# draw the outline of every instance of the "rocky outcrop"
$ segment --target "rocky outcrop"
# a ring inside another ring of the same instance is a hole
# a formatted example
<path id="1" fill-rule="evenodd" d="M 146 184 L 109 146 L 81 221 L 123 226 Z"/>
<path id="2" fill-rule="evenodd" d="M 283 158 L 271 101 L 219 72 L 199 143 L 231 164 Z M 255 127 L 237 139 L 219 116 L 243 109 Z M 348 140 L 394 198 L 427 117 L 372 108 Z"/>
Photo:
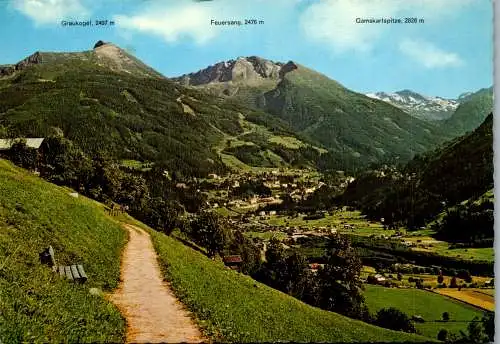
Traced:
<path id="1" fill-rule="evenodd" d="M 98 40 L 94 46 L 94 50 L 95 49 L 106 44 L 108 44 L 108 43 L 101 40 L 99 40 L 99 42 Z"/>
<path id="2" fill-rule="evenodd" d="M 293 61 L 289 61 L 281 68 L 280 73 L 280 78 L 282 79 L 284 76 L 286 74 L 298 68 L 298 67 Z"/>
<path id="3" fill-rule="evenodd" d="M 217 63 L 213 65 L 194 73 L 188 74 L 172 79 L 184 85 L 198 86 L 213 83 L 222 83 L 231 81 L 235 82 L 250 81 L 257 81 L 263 79 L 269 79 L 278 81 L 286 73 L 297 68 L 297 65 L 290 61 L 286 65 L 280 62 L 276 62 L 255 56 L 248 57 L 240 57 L 236 59 Z"/>
<path id="4" fill-rule="evenodd" d="M 15 65 L 1 65 L 0 68 L 0 77 L 5 76 L 7 76 L 13 74 L 15 71 Z"/>
<path id="5" fill-rule="evenodd" d="M 17 71 L 18 71 L 22 70 L 31 65 L 42 63 L 42 56 L 40 52 L 35 52 L 35 53 L 31 55 L 14 65 L 4 65 L 0 66 L 0 77 L 3 76 L 7 76 L 11 75 Z"/>

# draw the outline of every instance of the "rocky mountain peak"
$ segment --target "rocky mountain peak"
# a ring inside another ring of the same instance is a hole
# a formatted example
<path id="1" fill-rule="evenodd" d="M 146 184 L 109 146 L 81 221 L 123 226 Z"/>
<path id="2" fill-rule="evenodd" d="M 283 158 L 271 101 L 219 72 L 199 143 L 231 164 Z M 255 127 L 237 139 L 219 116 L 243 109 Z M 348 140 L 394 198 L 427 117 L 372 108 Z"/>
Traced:
<path id="1" fill-rule="evenodd" d="M 99 42 L 98 40 L 94 46 L 94 50 L 95 49 L 99 47 L 110 43 L 106 42 L 105 42 L 101 40 L 99 40 Z"/>
<path id="2" fill-rule="evenodd" d="M 231 60 L 220 62 L 199 71 L 181 76 L 173 79 L 186 85 L 190 85 L 195 86 L 213 83 L 234 82 L 248 81 L 250 82 L 265 79 L 279 80 L 284 74 L 297 68 L 297 66 L 291 61 L 285 64 L 269 60 L 256 56 L 250 56 L 248 57 L 241 57 Z"/>
<path id="3" fill-rule="evenodd" d="M 118 72 L 124 72 L 138 76 L 144 76 L 163 77 L 163 76 L 145 64 L 116 45 L 109 42 L 98 41 L 95 45 L 93 51 L 96 57 L 99 65 L 104 66 Z"/>

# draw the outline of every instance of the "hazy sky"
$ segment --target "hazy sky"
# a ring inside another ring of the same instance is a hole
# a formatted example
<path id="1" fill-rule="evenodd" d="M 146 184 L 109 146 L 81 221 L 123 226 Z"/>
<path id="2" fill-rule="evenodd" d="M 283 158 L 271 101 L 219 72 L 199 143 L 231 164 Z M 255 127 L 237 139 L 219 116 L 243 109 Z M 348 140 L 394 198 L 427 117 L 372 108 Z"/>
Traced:
<path id="1" fill-rule="evenodd" d="M 107 1 L 85 0 L 0 0 L 0 64 L 14 63 L 36 51 L 78 51 L 91 49 L 97 40 L 110 41 L 133 52 L 137 57 L 167 76 L 175 76 L 200 69 L 220 61 L 245 56 L 255 55 L 277 61 L 292 60 L 318 71 L 358 92 L 393 91 L 409 89 L 425 94 L 454 98 L 463 92 L 475 90 L 493 85 L 493 37 L 493 12 L 490 0 L 224 0 L 196 2 L 187 0 L 166 1 L 144 0 Z M 356 24 L 356 18 L 408 18 L 424 19 L 424 23 L 398 24 Z M 95 20 L 99 19 L 115 20 L 115 26 L 62 27 L 61 20 Z M 265 24 L 234 26 L 213 26 L 212 21 L 255 19 Z"/>

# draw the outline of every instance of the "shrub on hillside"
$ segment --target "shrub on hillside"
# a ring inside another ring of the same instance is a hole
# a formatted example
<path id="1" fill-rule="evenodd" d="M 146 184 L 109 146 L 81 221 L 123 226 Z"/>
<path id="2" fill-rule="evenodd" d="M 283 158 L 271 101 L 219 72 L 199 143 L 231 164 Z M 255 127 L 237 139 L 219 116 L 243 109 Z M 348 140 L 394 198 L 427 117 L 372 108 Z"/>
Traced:
<path id="1" fill-rule="evenodd" d="M 191 224 L 191 234 L 194 241 L 201 246 L 207 249 L 207 252 L 210 257 L 214 257 L 218 253 L 222 253 L 228 246 L 231 241 L 231 233 L 225 220 L 213 212 L 206 211 L 197 217 Z"/>
<path id="2" fill-rule="evenodd" d="M 445 329 L 441 329 L 438 334 L 437 337 L 438 340 L 443 341 L 447 341 L 448 335 L 448 331 Z"/>
<path id="3" fill-rule="evenodd" d="M 398 309 L 393 307 L 385 308 L 378 311 L 376 317 L 375 324 L 378 326 L 394 330 L 412 333 L 416 333 L 416 330 L 408 315 Z"/>
<path id="4" fill-rule="evenodd" d="M 9 159 L 15 164 L 26 169 L 33 170 L 37 167 L 38 159 L 39 158 L 38 151 L 35 149 L 30 148 L 26 146 L 26 140 L 20 140 L 22 141 L 15 142 L 8 153 Z"/>

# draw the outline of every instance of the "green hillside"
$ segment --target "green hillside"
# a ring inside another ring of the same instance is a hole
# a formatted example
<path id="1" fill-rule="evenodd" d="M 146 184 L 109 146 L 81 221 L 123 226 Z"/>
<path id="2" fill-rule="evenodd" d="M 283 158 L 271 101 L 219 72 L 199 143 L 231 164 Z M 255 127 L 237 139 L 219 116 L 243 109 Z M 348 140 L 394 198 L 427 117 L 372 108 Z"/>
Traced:
<path id="1" fill-rule="evenodd" d="M 452 141 L 440 148 L 417 157 L 401 170 L 391 169 L 367 172 L 359 176 L 355 182 L 350 184 L 343 196 L 342 201 L 359 207 L 371 217 L 378 219 L 384 217 L 387 222 L 402 223 L 411 227 L 421 226 L 431 221 L 443 210 L 470 199 L 474 200 L 479 198 L 493 187 L 493 116 L 491 113 L 481 126 L 471 133 Z M 483 209 L 476 209 L 472 211 L 486 211 L 485 216 L 490 216 L 493 210 L 488 207 Z M 468 229 L 472 240 L 474 236 L 474 226 Z M 492 236 L 492 222 L 488 235 Z"/>
<path id="2" fill-rule="evenodd" d="M 278 160 L 280 165 L 289 166 L 298 161 L 314 166 L 316 157 L 307 156 L 307 152 L 318 152 L 307 143 L 303 143 L 309 149 L 304 153 L 267 140 L 275 135 L 283 135 L 302 140 L 287 124 L 263 112 L 248 109 L 238 104 L 228 104 L 217 98 L 199 91 L 185 88 L 166 79 L 117 47 L 111 44 L 90 51 L 78 53 L 36 53 L 33 62 L 0 79 L 0 135 L 43 137 L 60 130 L 86 152 L 91 154 L 99 150 L 107 150 L 114 158 L 150 162 L 163 162 L 172 169 L 190 174 L 205 175 L 210 172 L 223 172 L 226 168 L 220 155 L 229 139 L 240 139 L 240 135 L 257 131 L 266 134 L 265 146 L 253 141 L 251 136 L 245 137 L 245 141 L 256 144 L 255 157 L 269 151 L 280 156 L 288 154 Z M 238 155 L 233 151 L 226 151 L 226 154 Z M 288 158 L 290 154 L 295 156 L 296 160 Z"/>
<path id="3" fill-rule="evenodd" d="M 266 109 L 286 121 L 293 127 L 309 137 L 314 138 L 334 152 L 343 156 L 346 162 L 353 161 L 363 165 L 375 162 L 395 160 L 406 161 L 412 158 L 413 154 L 425 151 L 441 140 L 440 134 L 432 125 L 411 117 L 402 111 L 384 102 L 351 91 L 323 75 L 299 65 L 298 68 L 286 74 L 275 91 L 266 93 Z"/>
<path id="4" fill-rule="evenodd" d="M 152 235 L 155 247 L 159 255 L 166 275 L 178 297 L 196 314 L 202 327 L 215 339 L 224 339 L 237 342 L 275 342 L 279 341 L 308 342 L 416 342 L 429 340 L 423 337 L 384 329 L 310 306 L 254 280 L 249 277 L 227 269 L 222 263 L 213 261 L 164 234 L 149 230 Z"/>
<path id="5" fill-rule="evenodd" d="M 450 144 L 443 149 L 438 151 L 433 154 L 429 154 L 429 158 L 424 158 L 424 165 L 422 169 L 421 185 L 427 189 L 432 193 L 438 193 L 443 194 L 448 204 L 453 204 L 474 197 L 479 197 L 489 190 L 493 187 L 493 115 L 491 113 L 477 129 L 472 133 L 463 137 L 456 142 Z"/>
<path id="6" fill-rule="evenodd" d="M 461 330 L 466 332 L 468 323 L 464 322 L 473 320 L 476 316 L 480 318 L 483 316 L 484 312 L 474 307 L 431 292 L 417 289 L 407 289 L 385 288 L 380 286 L 366 285 L 364 295 L 368 306 L 371 312 L 375 313 L 382 308 L 393 307 L 397 308 L 412 316 L 421 316 L 426 322 L 422 323 L 414 322 L 419 333 L 431 338 L 436 338 L 439 331 L 442 329 L 457 333 Z M 449 312 L 451 322 L 440 322 L 443 312 Z"/>
<path id="7" fill-rule="evenodd" d="M 109 291 L 118 285 L 120 271 L 120 255 L 126 239 L 124 232 L 117 224 L 106 217 L 101 206 L 95 202 L 82 197 L 74 198 L 69 195 L 70 190 L 52 185 L 4 160 L 0 161 L 0 341 L 4 343 L 35 342 L 122 342 L 125 334 L 125 322 L 118 310 L 104 299 L 89 293 L 90 288 L 97 288 L 102 291 Z M 49 245 L 53 246 L 58 264 L 65 265 L 82 263 L 89 278 L 85 285 L 78 285 L 61 278 L 45 265 L 40 264 L 38 254 Z"/>
<path id="8" fill-rule="evenodd" d="M 493 110 L 493 87 L 482 89 L 460 100 L 462 102 L 450 118 L 443 122 L 442 127 L 448 132 L 452 133 L 457 136 L 462 135 L 477 128 Z"/>

